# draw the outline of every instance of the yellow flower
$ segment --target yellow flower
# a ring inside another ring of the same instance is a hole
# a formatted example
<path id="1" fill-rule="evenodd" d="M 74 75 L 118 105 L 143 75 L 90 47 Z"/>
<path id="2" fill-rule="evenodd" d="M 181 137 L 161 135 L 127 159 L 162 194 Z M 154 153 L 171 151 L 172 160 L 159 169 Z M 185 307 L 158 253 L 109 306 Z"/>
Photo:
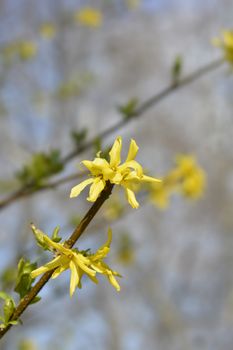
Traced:
<path id="1" fill-rule="evenodd" d="M 21 60 L 28 60 L 34 57 L 37 53 L 37 46 L 35 42 L 31 41 L 23 41 L 18 44 L 18 53 Z"/>
<path id="2" fill-rule="evenodd" d="M 138 8 L 140 4 L 141 0 L 126 0 L 126 4 L 127 6 L 130 10 L 134 10 Z"/>
<path id="3" fill-rule="evenodd" d="M 100 27 L 102 24 L 102 13 L 98 10 L 90 7 L 86 7 L 78 11 L 74 14 L 74 20 L 82 25 L 89 27 Z"/>
<path id="4" fill-rule="evenodd" d="M 48 23 L 43 23 L 40 28 L 40 32 L 41 36 L 47 39 L 51 39 L 55 36 L 56 32 L 56 28 L 55 28 L 54 24 L 47 22 Z"/>
<path id="5" fill-rule="evenodd" d="M 166 209 L 169 203 L 169 199 L 170 195 L 169 191 L 165 183 L 165 181 L 162 181 L 164 182 L 151 184 L 150 193 L 150 198 L 153 203 L 161 209 Z"/>
<path id="6" fill-rule="evenodd" d="M 222 48 L 224 52 L 225 59 L 231 63 L 233 63 L 233 30 L 224 30 L 222 33 L 222 37 L 221 39 L 217 38 L 214 38 L 212 41 L 213 45 L 217 46 Z"/>
<path id="7" fill-rule="evenodd" d="M 176 160 L 178 168 L 180 172 L 181 191 L 184 196 L 192 198 L 199 198 L 203 193 L 205 186 L 205 174 L 203 170 L 198 166 L 195 160 L 192 156 L 186 155 L 179 155 Z"/>
<path id="8" fill-rule="evenodd" d="M 200 168 L 193 157 L 189 155 L 178 155 L 176 158 L 176 165 L 168 174 L 164 176 L 162 183 L 154 183 L 150 184 L 149 189 L 150 197 L 153 203 L 159 208 L 164 209 L 168 206 L 171 195 L 175 192 L 180 191 L 183 196 L 193 199 L 200 197 L 203 193 L 205 186 L 205 175 L 204 171 Z"/>
<path id="9" fill-rule="evenodd" d="M 119 136 L 115 141 L 109 153 L 110 158 L 109 162 L 105 159 L 97 157 L 92 161 L 84 160 L 82 162 L 87 169 L 91 172 L 92 177 L 72 188 L 70 198 L 77 197 L 86 186 L 91 185 L 87 200 L 94 203 L 105 186 L 107 181 L 113 184 L 121 185 L 124 188 L 128 202 L 134 208 L 138 208 L 139 205 L 137 201 L 133 190 L 135 183 L 146 182 L 160 182 L 161 180 L 144 175 L 142 166 L 138 162 L 134 160 L 138 151 L 138 147 L 135 141 L 132 138 L 126 160 L 121 166 L 121 156 L 122 140 Z"/>
<path id="10" fill-rule="evenodd" d="M 86 274 L 93 282 L 98 283 L 96 276 L 96 272 L 102 274 L 106 276 L 111 284 L 115 287 L 117 291 L 120 291 L 120 287 L 115 277 L 116 276 L 121 277 L 119 273 L 110 269 L 106 263 L 102 261 L 107 255 L 110 250 L 110 246 L 112 238 L 112 232 L 110 228 L 108 231 L 108 240 L 103 246 L 98 249 L 96 253 L 92 254 L 88 253 L 88 251 L 84 252 L 79 251 L 76 249 L 72 249 L 66 248 L 64 244 L 54 242 L 46 235 L 41 233 L 40 237 L 52 252 L 53 250 L 56 254 L 56 256 L 53 260 L 31 272 L 31 277 L 34 278 L 48 271 L 54 270 L 51 278 L 57 278 L 64 270 L 70 269 L 71 273 L 70 284 L 70 296 L 72 296 L 74 292 L 77 287 L 81 288 L 81 281 L 83 274 Z"/>

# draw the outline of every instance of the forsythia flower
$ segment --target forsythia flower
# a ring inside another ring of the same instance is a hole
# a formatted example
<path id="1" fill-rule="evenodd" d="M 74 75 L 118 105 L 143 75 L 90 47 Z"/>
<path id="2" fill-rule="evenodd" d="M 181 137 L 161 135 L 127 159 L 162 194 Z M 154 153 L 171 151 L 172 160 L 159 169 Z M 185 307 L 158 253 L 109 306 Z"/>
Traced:
<path id="1" fill-rule="evenodd" d="M 92 161 L 84 160 L 82 162 L 87 169 L 91 172 L 92 177 L 72 188 L 70 197 L 77 197 L 87 185 L 92 184 L 89 193 L 88 201 L 95 202 L 101 192 L 104 188 L 108 180 L 113 184 L 121 185 L 125 190 L 126 196 L 129 203 L 133 208 L 138 208 L 139 205 L 134 194 L 133 190 L 135 183 L 148 182 L 160 182 L 161 180 L 144 175 L 142 166 L 138 162 L 134 160 L 138 151 L 138 147 L 135 141 L 132 138 L 126 160 L 121 166 L 121 156 L 122 140 L 119 136 L 115 141 L 109 153 L 110 158 L 109 162 L 103 158 L 97 157 Z"/>
<path id="2" fill-rule="evenodd" d="M 179 155 L 176 160 L 178 168 L 180 172 L 181 182 L 181 191 L 185 197 L 196 198 L 200 197 L 203 193 L 205 185 L 205 174 L 203 170 L 197 165 L 195 160 L 193 157 L 185 155 Z"/>
<path id="3" fill-rule="evenodd" d="M 28 60 L 34 57 L 37 53 L 37 46 L 35 42 L 31 41 L 23 41 L 19 43 L 18 50 L 19 57 L 23 60 Z"/>
<path id="4" fill-rule="evenodd" d="M 106 257 L 110 250 L 110 246 L 112 238 L 112 232 L 110 228 L 108 231 L 108 239 L 106 243 L 101 247 L 93 254 L 87 252 L 89 251 L 83 252 L 79 251 L 76 249 L 70 249 L 65 247 L 64 244 L 53 242 L 47 235 L 43 234 L 42 239 L 49 249 L 56 252 L 56 257 L 51 261 L 35 270 L 31 272 L 31 277 L 35 278 L 39 275 L 48 271 L 53 270 L 52 278 L 57 278 L 64 270 L 70 269 L 71 273 L 70 284 L 70 296 L 72 296 L 74 292 L 77 287 L 81 288 L 81 279 L 84 273 L 90 278 L 93 282 L 98 283 L 96 276 L 96 272 L 102 274 L 106 276 L 111 284 L 115 287 L 117 291 L 120 291 L 120 287 L 115 277 L 116 276 L 121 277 L 119 273 L 110 269 L 108 265 L 102 260 Z"/>
<path id="5" fill-rule="evenodd" d="M 204 190 L 205 184 L 205 174 L 203 170 L 198 166 L 195 160 L 192 156 L 186 155 L 179 155 L 176 159 L 176 167 L 172 170 L 163 178 L 163 182 L 159 183 L 151 184 L 149 189 L 150 193 L 150 197 L 153 203 L 162 209 L 166 208 L 169 203 L 169 198 L 173 192 L 179 191 L 185 196 L 193 199 L 197 198 L 201 196 Z"/>
<path id="6" fill-rule="evenodd" d="M 140 4 L 141 0 L 126 0 L 126 4 L 129 9 L 134 10 L 138 8 Z"/>
<path id="7" fill-rule="evenodd" d="M 102 14 L 100 11 L 90 7 L 86 7 L 78 11 L 74 14 L 74 17 L 75 21 L 85 26 L 90 27 L 100 27 L 102 23 Z"/>
<path id="8" fill-rule="evenodd" d="M 54 24 L 47 22 L 48 23 L 43 23 L 40 28 L 40 32 L 41 36 L 48 39 L 52 39 L 55 36 L 56 32 L 56 28 Z"/>
<path id="9" fill-rule="evenodd" d="M 233 63 L 233 30 L 229 31 L 230 30 L 224 30 L 222 34 L 222 39 L 216 38 L 213 39 L 212 42 L 215 46 L 218 46 L 222 48 L 224 52 L 225 58 L 225 59 L 231 63 Z"/>

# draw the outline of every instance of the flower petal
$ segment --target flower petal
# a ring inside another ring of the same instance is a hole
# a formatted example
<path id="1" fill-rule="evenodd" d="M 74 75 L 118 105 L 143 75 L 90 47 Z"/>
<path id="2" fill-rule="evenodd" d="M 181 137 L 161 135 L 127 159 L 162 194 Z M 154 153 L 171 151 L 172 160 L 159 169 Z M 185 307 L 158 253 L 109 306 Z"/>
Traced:
<path id="1" fill-rule="evenodd" d="M 118 169 L 121 173 L 122 172 L 127 169 L 130 168 L 136 171 L 137 174 L 140 178 L 143 174 L 143 169 L 141 165 L 136 161 L 134 160 L 132 160 L 124 163 L 120 166 L 119 165 Z"/>
<path id="2" fill-rule="evenodd" d="M 69 268 L 69 267 L 68 263 L 66 266 L 61 266 L 57 268 L 54 272 L 51 277 L 53 279 L 57 278 L 60 274 Z"/>
<path id="3" fill-rule="evenodd" d="M 139 204 L 136 199 L 134 192 L 128 188 L 125 188 L 125 192 L 126 192 L 127 199 L 130 205 L 134 208 L 138 208 L 139 206 Z"/>
<path id="4" fill-rule="evenodd" d="M 126 162 L 133 160 L 134 160 L 137 154 L 139 148 L 136 143 L 134 139 L 131 139 L 130 145 L 128 153 L 126 160 Z"/>
<path id="5" fill-rule="evenodd" d="M 70 284 L 70 296 L 71 298 L 79 282 L 79 276 L 78 271 L 74 262 L 71 259 L 69 266 L 71 271 Z"/>
<path id="6" fill-rule="evenodd" d="M 34 270 L 30 273 L 31 278 L 33 278 L 33 279 L 40 275 L 41 274 L 42 274 L 48 271 L 49 269 L 47 267 L 43 266 L 40 267 Z"/>
<path id="7" fill-rule="evenodd" d="M 90 188 L 89 195 L 90 196 L 86 199 L 91 202 L 95 202 L 102 191 L 104 189 L 105 185 L 105 181 L 98 177 L 99 178 L 96 178 Z"/>
<path id="8" fill-rule="evenodd" d="M 114 143 L 109 153 L 110 157 L 110 166 L 112 167 L 116 167 L 120 164 L 121 160 L 121 155 L 122 141 L 121 137 L 117 137 L 117 138 Z"/>
<path id="9" fill-rule="evenodd" d="M 62 253 L 66 255 L 69 255 L 70 253 L 70 249 L 65 248 L 61 243 L 57 243 L 51 240 L 48 236 L 44 235 L 43 239 L 46 244 L 51 248 L 51 247 L 55 250 L 60 253 Z"/>
<path id="10" fill-rule="evenodd" d="M 70 195 L 70 198 L 77 197 L 87 185 L 91 184 L 94 180 L 93 178 L 88 178 L 90 179 L 85 180 L 79 184 L 72 188 Z"/>
<path id="11" fill-rule="evenodd" d="M 117 281 L 113 274 L 112 273 L 108 275 L 109 282 L 110 282 L 115 289 L 119 292 L 121 288 L 120 287 L 120 286 Z"/>
<path id="12" fill-rule="evenodd" d="M 42 274 L 59 266 L 62 257 L 60 256 L 59 256 L 54 259 L 46 264 L 32 271 L 30 275 L 31 275 L 32 278 L 35 278 L 41 274 Z"/>
<path id="13" fill-rule="evenodd" d="M 159 179 L 145 175 L 143 175 L 140 179 L 140 181 L 145 182 L 154 182 L 161 183 L 162 181 L 163 180 Z"/>
<path id="14" fill-rule="evenodd" d="M 95 176 L 96 176 L 100 175 L 103 171 L 104 168 L 109 168 L 109 163 L 105 160 L 107 159 L 100 158 L 98 157 L 93 160 L 95 161 L 90 161 L 86 160 L 82 161 L 82 162 L 86 168 L 87 167 L 90 172 Z"/>
<path id="15" fill-rule="evenodd" d="M 96 272 L 91 269 L 85 264 L 86 260 L 85 257 L 82 256 L 82 254 L 75 254 L 73 258 L 74 260 L 75 265 L 76 263 L 76 267 L 78 267 L 82 269 L 85 273 L 89 275 L 94 276 L 96 275 Z"/>

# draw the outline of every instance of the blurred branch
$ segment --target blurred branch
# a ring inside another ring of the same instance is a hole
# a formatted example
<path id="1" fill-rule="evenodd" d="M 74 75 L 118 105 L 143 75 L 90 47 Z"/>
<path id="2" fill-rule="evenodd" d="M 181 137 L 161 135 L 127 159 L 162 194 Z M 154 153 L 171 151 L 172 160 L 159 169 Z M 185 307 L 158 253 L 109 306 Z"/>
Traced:
<path id="1" fill-rule="evenodd" d="M 75 229 L 67 241 L 65 241 L 65 248 L 72 248 L 79 238 L 83 233 L 98 211 L 111 194 L 114 185 L 109 182 L 107 182 L 105 187 L 96 201 L 91 207 L 83 218 L 79 224 Z M 21 315 L 30 304 L 35 297 L 37 296 L 40 291 L 50 279 L 53 273 L 56 268 L 43 274 L 43 276 L 39 280 L 32 288 L 28 294 L 23 298 L 21 299 L 12 316 L 10 319 L 10 321 L 18 320 Z M 12 326 L 10 323 L 6 328 L 0 328 L 0 339 L 5 335 Z"/>
<path id="2" fill-rule="evenodd" d="M 47 183 L 42 185 L 39 186 L 41 187 L 34 187 L 24 186 L 14 192 L 5 199 L 1 201 L 0 202 L 0 210 L 20 199 L 30 196 L 35 193 L 44 191 L 45 190 L 54 189 L 60 185 L 83 177 L 84 176 L 88 174 L 88 172 L 87 171 L 83 171 L 79 173 L 75 173 L 64 177 Z"/>
<path id="3" fill-rule="evenodd" d="M 101 140 L 120 129 L 131 121 L 143 116 L 144 116 L 144 113 L 153 107 L 158 103 L 170 95 L 177 90 L 195 81 L 199 78 L 223 65 L 224 60 L 223 58 L 219 58 L 207 64 L 193 72 L 185 77 L 173 82 L 168 86 L 153 96 L 144 101 L 141 105 L 135 107 L 127 117 L 122 119 L 110 127 L 100 133 L 88 141 L 84 143 L 79 147 L 75 149 L 62 158 L 61 162 L 64 166 L 85 151 L 89 149 L 95 145 L 97 140 Z M 23 186 L 11 194 L 0 202 L 0 210 L 1 210 L 19 199 L 29 196 L 37 192 L 48 189 L 53 189 L 62 184 L 80 177 L 85 174 L 83 173 L 71 175 L 50 183 L 44 184 L 38 187 Z"/>

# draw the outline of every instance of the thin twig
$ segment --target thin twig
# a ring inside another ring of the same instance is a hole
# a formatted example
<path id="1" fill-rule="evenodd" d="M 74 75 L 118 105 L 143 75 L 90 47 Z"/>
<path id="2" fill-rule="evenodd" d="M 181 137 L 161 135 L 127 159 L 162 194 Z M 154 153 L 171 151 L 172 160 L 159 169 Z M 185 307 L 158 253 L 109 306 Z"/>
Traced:
<path id="1" fill-rule="evenodd" d="M 101 193 L 101 194 L 94 204 L 93 204 L 69 238 L 65 243 L 66 248 L 72 248 L 73 246 L 85 230 L 103 204 L 110 196 L 114 185 L 108 182 L 105 188 Z M 53 274 L 54 270 L 45 273 L 39 280 L 32 288 L 30 292 L 22 299 L 21 299 L 12 316 L 10 320 L 18 320 L 19 318 L 32 301 L 37 295 L 44 286 L 49 280 Z M 0 339 L 5 335 L 12 326 L 13 325 L 8 325 L 6 328 L 0 329 Z"/>
<path id="2" fill-rule="evenodd" d="M 65 165 L 71 161 L 76 157 L 86 150 L 90 149 L 95 143 L 97 139 L 102 139 L 115 132 L 120 129 L 131 121 L 143 116 L 146 111 L 147 111 L 165 98 L 177 90 L 195 81 L 199 78 L 208 73 L 221 66 L 224 61 L 224 58 L 219 58 L 193 72 L 177 82 L 171 84 L 150 98 L 149 98 L 140 105 L 135 110 L 129 118 L 122 119 L 110 127 L 105 130 L 101 132 L 90 140 L 85 143 L 77 149 L 72 151 L 65 156 L 62 160 L 62 164 Z M 64 183 L 75 179 L 75 175 L 71 175 L 62 179 L 43 185 L 39 187 L 35 188 L 24 186 L 14 192 L 0 202 L 0 211 L 6 207 L 19 199 L 24 198 L 30 195 L 40 191 L 48 189 L 52 189 Z M 78 173 L 76 176 L 78 177 Z"/>
<path id="3" fill-rule="evenodd" d="M 74 173 L 70 175 L 64 177 L 41 185 L 38 187 L 29 187 L 25 186 L 20 189 L 15 191 L 11 195 L 0 202 L 0 210 L 4 208 L 17 200 L 27 197 L 35 193 L 44 191 L 45 190 L 50 190 L 54 189 L 60 185 L 67 183 L 74 180 L 79 179 L 88 174 L 88 172 L 87 171 L 83 171 L 79 173 Z"/>

